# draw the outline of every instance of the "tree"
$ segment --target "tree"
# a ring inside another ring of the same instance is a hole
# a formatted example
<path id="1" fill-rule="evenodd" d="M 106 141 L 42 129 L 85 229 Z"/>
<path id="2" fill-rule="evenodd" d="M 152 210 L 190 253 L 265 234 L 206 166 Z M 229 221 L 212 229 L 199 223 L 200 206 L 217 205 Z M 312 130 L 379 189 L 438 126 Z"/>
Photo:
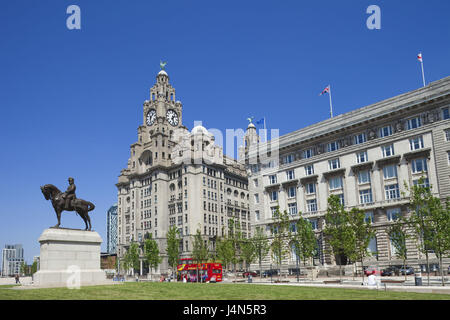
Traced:
<path id="1" fill-rule="evenodd" d="M 37 270 L 38 264 L 36 260 L 34 261 L 33 262 L 31 266 L 31 273 L 32 275 L 37 272 Z"/>
<path id="2" fill-rule="evenodd" d="M 348 214 L 349 222 L 352 232 L 354 233 L 352 238 L 353 240 L 353 250 L 350 250 L 349 256 L 354 262 L 359 261 L 361 264 L 361 268 L 362 282 L 364 282 L 364 269 L 363 262 L 364 258 L 371 255 L 371 253 L 368 249 L 371 240 L 375 235 L 374 231 L 371 227 L 370 222 L 366 220 L 365 212 L 358 208 L 353 208 Z"/>
<path id="3" fill-rule="evenodd" d="M 387 232 L 394 247 L 396 251 L 396 256 L 403 261 L 403 268 L 406 268 L 407 252 L 406 240 L 410 237 L 408 233 L 408 226 L 407 221 L 403 218 L 401 218 L 393 224 L 388 227 Z M 405 271 L 405 282 L 407 279 L 407 275 Z"/>
<path id="4" fill-rule="evenodd" d="M 139 256 L 139 246 L 137 242 L 131 242 L 129 249 L 127 251 L 124 256 L 123 261 L 124 269 L 127 270 L 132 269 L 134 274 L 134 272 L 140 267 Z"/>
<path id="5" fill-rule="evenodd" d="M 272 254 L 272 258 L 278 266 L 279 274 L 279 279 L 281 282 L 281 267 L 283 258 L 289 253 L 288 246 L 286 242 L 291 238 L 291 231 L 289 227 L 289 216 L 286 210 L 281 213 L 278 206 L 275 212 L 274 211 L 273 220 L 274 221 L 271 225 L 271 227 L 273 238 L 272 242 L 270 246 Z"/>
<path id="6" fill-rule="evenodd" d="M 20 274 L 23 276 L 25 276 L 27 272 L 27 266 L 25 261 L 23 261 L 20 265 Z"/>
<path id="7" fill-rule="evenodd" d="M 168 264 L 173 267 L 172 268 L 172 272 L 175 272 L 177 263 L 178 263 L 179 257 L 179 241 L 180 243 L 178 227 L 173 226 L 168 230 L 167 235 L 167 247 L 166 252 L 168 256 Z"/>
<path id="8" fill-rule="evenodd" d="M 234 276 L 236 282 L 236 267 L 237 263 L 241 261 L 241 248 L 242 234 L 240 226 L 240 222 L 230 218 L 229 223 L 229 239 L 231 242 L 232 254 L 233 252 L 232 259 L 231 263 L 232 262 L 234 266 Z"/>
<path id="9" fill-rule="evenodd" d="M 313 229 L 310 221 L 301 217 L 301 212 L 300 217 L 296 224 L 296 233 L 292 237 L 292 242 L 294 246 L 295 253 L 297 256 L 305 265 L 307 260 L 312 258 L 316 252 L 317 246 L 317 240 Z"/>
<path id="10" fill-rule="evenodd" d="M 251 239 L 242 239 L 241 246 L 241 253 L 242 259 L 245 263 L 246 267 L 246 270 L 249 271 L 250 264 L 255 260 L 256 256 L 255 246 L 254 243 Z"/>
<path id="11" fill-rule="evenodd" d="M 149 271 L 152 279 L 152 270 L 157 268 L 160 263 L 161 263 L 162 259 L 159 254 L 160 254 L 160 252 L 156 240 L 152 238 L 152 234 L 149 234 L 148 238 L 144 240 L 144 256 L 149 267 Z"/>
<path id="12" fill-rule="evenodd" d="M 328 199 L 328 203 L 327 212 L 325 216 L 325 221 L 326 225 L 323 232 L 330 247 L 329 251 L 335 255 L 336 262 L 339 266 L 339 275 L 341 281 L 342 279 L 342 264 L 346 264 L 347 257 L 352 253 L 354 246 L 354 233 L 351 228 L 349 222 L 349 215 L 340 202 L 339 196 L 331 195 Z"/>
<path id="13" fill-rule="evenodd" d="M 233 245 L 232 241 L 229 239 L 225 237 L 220 237 L 217 239 L 216 246 L 216 254 L 218 259 L 221 260 L 225 268 L 227 268 L 232 261 L 234 256 Z"/>
<path id="14" fill-rule="evenodd" d="M 252 239 L 254 245 L 256 258 L 258 259 L 260 274 L 260 278 L 262 275 L 262 261 L 267 254 L 269 253 L 270 249 L 270 247 L 267 236 L 266 236 L 262 227 L 256 227 L 256 231 Z"/>
<path id="15" fill-rule="evenodd" d="M 442 279 L 442 285 L 445 285 L 443 277 L 442 262 L 442 257 L 450 251 L 450 225 L 449 200 L 447 199 L 445 207 L 442 204 L 441 200 L 433 195 L 430 187 L 424 184 L 424 178 L 422 177 L 417 184 L 410 188 L 405 184 L 406 188 L 410 191 L 410 204 L 409 202 L 410 212 L 409 223 L 415 232 L 419 250 L 425 254 L 428 273 L 428 286 L 430 283 L 429 251 L 434 251 L 439 260 Z"/>
<path id="16" fill-rule="evenodd" d="M 201 264 L 208 259 L 209 255 L 209 253 L 208 244 L 205 244 L 205 242 L 202 237 L 200 230 L 197 229 L 196 235 L 194 236 L 194 240 L 192 254 L 193 259 L 196 263 L 197 264 L 196 268 L 197 272 L 197 283 L 199 280 L 199 276 L 198 265 Z"/>

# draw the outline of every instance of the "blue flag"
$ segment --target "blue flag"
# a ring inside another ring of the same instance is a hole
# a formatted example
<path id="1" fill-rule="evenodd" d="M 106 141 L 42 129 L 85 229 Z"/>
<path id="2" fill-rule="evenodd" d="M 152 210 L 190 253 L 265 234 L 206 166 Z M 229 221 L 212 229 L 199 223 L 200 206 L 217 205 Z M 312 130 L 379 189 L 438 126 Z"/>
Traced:
<path id="1" fill-rule="evenodd" d="M 264 124 L 264 118 L 263 118 L 260 120 L 256 121 L 256 124 Z"/>

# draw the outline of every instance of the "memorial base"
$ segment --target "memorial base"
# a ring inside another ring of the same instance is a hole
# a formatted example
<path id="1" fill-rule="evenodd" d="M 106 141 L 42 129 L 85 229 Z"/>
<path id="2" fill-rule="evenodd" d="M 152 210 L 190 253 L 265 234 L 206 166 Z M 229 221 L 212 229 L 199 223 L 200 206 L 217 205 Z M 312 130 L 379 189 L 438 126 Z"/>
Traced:
<path id="1" fill-rule="evenodd" d="M 105 272 L 100 269 L 100 247 L 102 240 L 98 232 L 69 229 L 55 228 L 50 228 L 43 231 L 39 239 L 40 245 L 40 269 L 33 277 L 33 285 L 38 286 L 66 286 L 70 288 L 86 285 L 104 284 L 108 283 Z"/>

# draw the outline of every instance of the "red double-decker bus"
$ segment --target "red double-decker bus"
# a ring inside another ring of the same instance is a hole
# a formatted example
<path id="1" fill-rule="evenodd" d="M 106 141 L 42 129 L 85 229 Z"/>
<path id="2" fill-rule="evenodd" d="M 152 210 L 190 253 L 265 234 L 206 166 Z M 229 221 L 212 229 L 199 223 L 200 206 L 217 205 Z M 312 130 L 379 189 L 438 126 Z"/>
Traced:
<path id="1" fill-rule="evenodd" d="M 184 259 L 179 259 L 179 263 L 177 267 L 177 281 L 184 281 L 185 278 L 187 282 L 222 282 L 222 265 L 219 263 L 203 263 L 199 264 L 193 263 L 193 258 L 182 258 Z M 197 269 L 198 271 L 198 279 L 197 276 Z"/>

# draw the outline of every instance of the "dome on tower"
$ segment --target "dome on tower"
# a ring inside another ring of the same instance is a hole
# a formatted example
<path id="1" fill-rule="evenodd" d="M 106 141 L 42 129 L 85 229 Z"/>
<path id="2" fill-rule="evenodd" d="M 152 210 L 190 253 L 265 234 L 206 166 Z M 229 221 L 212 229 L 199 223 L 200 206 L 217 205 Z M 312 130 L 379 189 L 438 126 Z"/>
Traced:
<path id="1" fill-rule="evenodd" d="M 208 135 L 210 134 L 206 128 L 200 125 L 196 126 L 191 130 L 192 135 L 193 134 L 199 134 L 199 133 L 203 134 Z"/>
<path id="2" fill-rule="evenodd" d="M 160 75 L 168 76 L 168 74 L 163 70 L 162 70 L 158 73 L 158 77 Z"/>

